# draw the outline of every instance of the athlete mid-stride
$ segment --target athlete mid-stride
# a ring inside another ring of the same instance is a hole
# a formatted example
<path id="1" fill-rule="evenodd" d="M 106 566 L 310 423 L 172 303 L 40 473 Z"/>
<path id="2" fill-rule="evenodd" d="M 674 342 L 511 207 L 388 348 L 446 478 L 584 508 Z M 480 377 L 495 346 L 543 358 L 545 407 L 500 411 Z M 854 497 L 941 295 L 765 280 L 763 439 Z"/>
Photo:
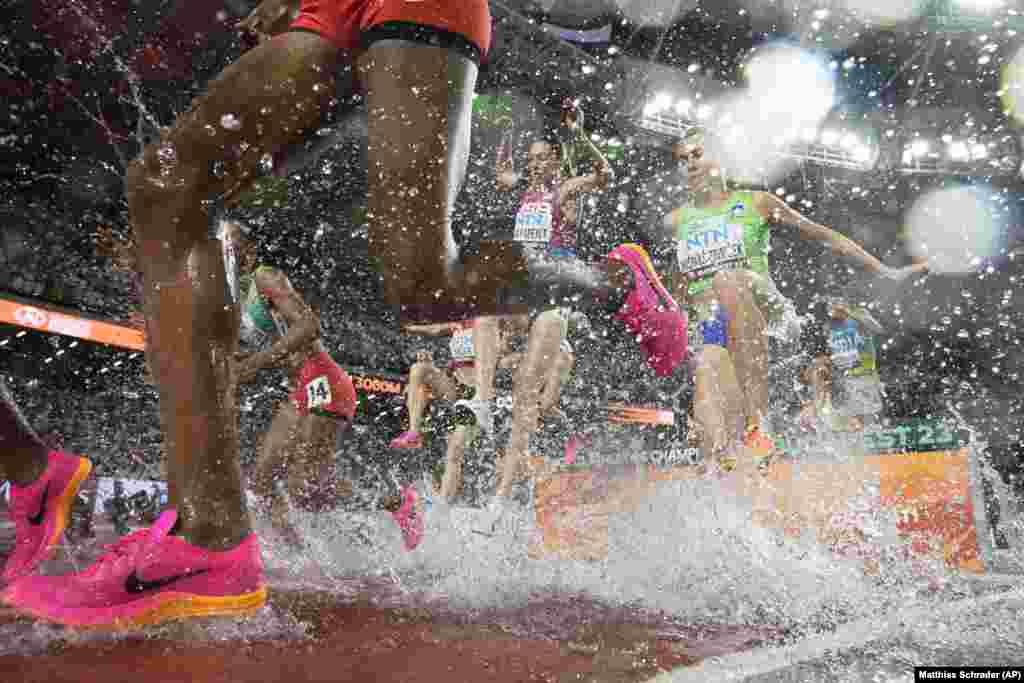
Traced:
<path id="1" fill-rule="evenodd" d="M 563 176 L 563 161 L 566 155 L 562 143 L 549 139 L 535 140 L 529 147 L 526 182 L 515 218 L 513 241 L 523 246 L 531 267 L 553 273 L 588 271 L 577 255 L 580 202 L 584 193 L 606 189 L 614 178 L 612 167 L 584 132 L 581 112 L 572 109 L 565 117 L 565 126 L 575 138 L 574 146 L 580 146 L 594 162 L 593 173 Z M 539 426 L 541 393 L 561 355 L 572 350 L 565 346 L 570 312 L 563 301 L 534 303 L 525 351 L 515 373 L 511 427 L 501 463 L 495 495 L 491 508 L 493 520 L 483 522 L 491 526 L 500 521 L 519 473 L 528 455 L 530 439 Z M 493 346 L 495 320 L 483 317 L 478 324 L 478 400 L 483 406 L 468 404 L 476 412 L 487 411 L 494 394 L 494 371 L 498 361 Z M 522 187 L 509 157 L 500 159 L 496 171 L 497 187 L 507 192 Z"/>
<path id="2" fill-rule="evenodd" d="M 490 46 L 490 12 L 485 0 L 264 0 L 244 24 L 262 40 L 210 82 L 203 93 L 129 167 L 124 185 L 142 275 L 148 358 L 159 394 L 171 506 L 144 537 L 147 552 L 104 556 L 78 575 L 21 577 L 2 597 L 17 610 L 65 624 L 138 624 L 193 617 L 247 615 L 266 604 L 267 591 L 257 537 L 253 532 L 239 468 L 234 358 L 239 334 L 219 245 L 211 232 L 215 211 L 238 200 L 280 153 L 310 137 L 351 102 L 356 91 L 365 95 L 368 125 L 368 219 L 370 247 L 382 266 L 386 298 L 404 314 L 433 322 L 467 317 L 467 307 L 496 313 L 500 291 L 528 274 L 522 259 L 485 252 L 460 264 L 451 231 L 452 208 L 463 181 L 469 151 L 472 100 L 480 62 Z M 129 577 L 141 578 L 146 589 L 136 595 L 123 590 Z"/>
<path id="3" fill-rule="evenodd" d="M 850 239 L 804 217 L 770 192 L 729 190 L 724 170 L 707 152 L 711 139 L 705 130 L 694 127 L 674 149 L 675 157 L 688 165 L 689 205 L 675 209 L 664 219 L 675 242 L 675 258 L 668 278 L 673 296 L 688 309 L 695 390 L 693 411 L 714 457 L 730 457 L 738 443 L 767 443 L 760 430 L 768 411 L 768 324 L 781 317 L 790 306 L 772 282 L 769 260 L 771 229 L 795 229 L 801 238 L 825 243 L 831 250 L 871 274 L 897 280 L 927 269 L 926 263 L 899 269 L 887 267 Z"/>
<path id="4" fill-rule="evenodd" d="M 432 336 L 450 335 L 449 344 L 451 359 L 446 370 L 437 368 L 429 351 L 419 351 L 415 362 L 410 369 L 407 391 L 407 406 L 409 414 L 409 429 L 392 440 L 390 447 L 396 449 L 418 449 L 424 444 L 420 429 L 426 410 L 432 398 L 440 398 L 451 403 L 471 397 L 476 383 L 474 331 L 475 320 L 463 322 L 405 326 L 407 332 Z M 457 495 L 462 485 L 462 471 L 466 450 L 479 435 L 481 430 L 475 419 L 462 420 L 452 419 L 447 441 L 445 465 L 438 493 L 442 501 L 448 502 Z"/>

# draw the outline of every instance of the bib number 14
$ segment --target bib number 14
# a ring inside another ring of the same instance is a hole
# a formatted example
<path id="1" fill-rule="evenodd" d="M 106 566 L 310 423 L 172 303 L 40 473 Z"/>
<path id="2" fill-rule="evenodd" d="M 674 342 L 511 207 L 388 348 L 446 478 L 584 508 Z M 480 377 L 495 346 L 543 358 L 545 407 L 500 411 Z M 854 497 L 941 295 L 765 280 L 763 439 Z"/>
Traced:
<path id="1" fill-rule="evenodd" d="M 332 396 L 327 376 L 320 376 L 309 382 L 306 387 L 308 407 L 312 409 L 332 403 Z"/>

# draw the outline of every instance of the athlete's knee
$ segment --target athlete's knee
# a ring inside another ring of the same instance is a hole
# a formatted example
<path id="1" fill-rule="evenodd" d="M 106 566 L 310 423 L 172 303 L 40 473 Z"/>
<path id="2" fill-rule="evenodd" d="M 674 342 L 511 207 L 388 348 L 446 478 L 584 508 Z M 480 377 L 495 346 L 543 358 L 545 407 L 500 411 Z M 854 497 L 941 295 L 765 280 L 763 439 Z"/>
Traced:
<path id="1" fill-rule="evenodd" d="M 552 329 L 556 327 L 561 328 L 568 326 L 564 313 L 559 309 L 550 309 L 542 312 L 538 315 L 534 324 L 535 328 Z"/>
<path id="2" fill-rule="evenodd" d="M 410 367 L 409 380 L 409 385 L 420 384 L 424 382 L 434 368 L 433 364 L 428 361 L 417 361 Z"/>
<path id="3" fill-rule="evenodd" d="M 728 295 L 737 295 L 741 286 L 741 280 L 736 271 L 720 271 L 713 276 L 712 281 L 712 285 L 714 289 L 719 296 Z"/>

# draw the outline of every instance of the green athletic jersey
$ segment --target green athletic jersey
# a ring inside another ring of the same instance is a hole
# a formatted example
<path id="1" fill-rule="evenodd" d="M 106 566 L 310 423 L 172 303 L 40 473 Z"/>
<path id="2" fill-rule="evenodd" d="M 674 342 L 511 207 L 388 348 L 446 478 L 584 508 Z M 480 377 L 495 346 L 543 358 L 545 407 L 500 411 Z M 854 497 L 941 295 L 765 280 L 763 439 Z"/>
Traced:
<path id="1" fill-rule="evenodd" d="M 678 269 L 689 277 L 688 291 L 691 296 L 700 294 L 708 288 L 715 273 L 724 270 L 748 270 L 770 277 L 768 258 L 770 243 L 770 224 L 758 212 L 754 205 L 754 193 L 748 191 L 732 192 L 717 208 L 682 207 L 677 213 L 676 230 Z"/>
<path id="2" fill-rule="evenodd" d="M 285 336 L 288 330 L 287 326 L 278 314 L 273 309 L 265 293 L 261 292 L 257 286 L 254 274 L 243 278 L 243 290 L 247 286 L 242 303 L 242 311 L 241 332 L 243 341 L 252 346 L 262 346 L 270 343 L 277 338 Z M 269 267 L 261 266 L 255 271 L 270 270 Z"/>

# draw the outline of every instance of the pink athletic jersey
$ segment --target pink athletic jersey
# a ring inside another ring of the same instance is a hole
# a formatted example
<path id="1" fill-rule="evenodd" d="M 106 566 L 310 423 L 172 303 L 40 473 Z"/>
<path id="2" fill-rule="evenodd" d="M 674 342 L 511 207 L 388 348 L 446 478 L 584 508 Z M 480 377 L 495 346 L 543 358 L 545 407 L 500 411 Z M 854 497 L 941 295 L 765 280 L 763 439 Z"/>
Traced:
<path id="1" fill-rule="evenodd" d="M 558 199 L 560 192 L 556 189 L 541 191 L 529 191 L 524 193 L 515 219 L 514 241 L 545 248 L 549 251 L 562 250 L 575 252 L 577 245 L 577 236 L 575 227 L 564 222 Z"/>
<path id="2" fill-rule="evenodd" d="M 633 274 L 635 286 L 626 298 L 625 304 L 615 317 L 623 322 L 629 331 L 637 340 L 646 358 L 648 364 L 659 376 L 670 376 L 676 368 L 687 360 L 688 341 L 687 330 L 687 315 L 677 304 L 662 283 L 645 250 L 638 245 L 624 244 L 615 248 L 606 258 L 623 262 L 629 266 Z"/>

